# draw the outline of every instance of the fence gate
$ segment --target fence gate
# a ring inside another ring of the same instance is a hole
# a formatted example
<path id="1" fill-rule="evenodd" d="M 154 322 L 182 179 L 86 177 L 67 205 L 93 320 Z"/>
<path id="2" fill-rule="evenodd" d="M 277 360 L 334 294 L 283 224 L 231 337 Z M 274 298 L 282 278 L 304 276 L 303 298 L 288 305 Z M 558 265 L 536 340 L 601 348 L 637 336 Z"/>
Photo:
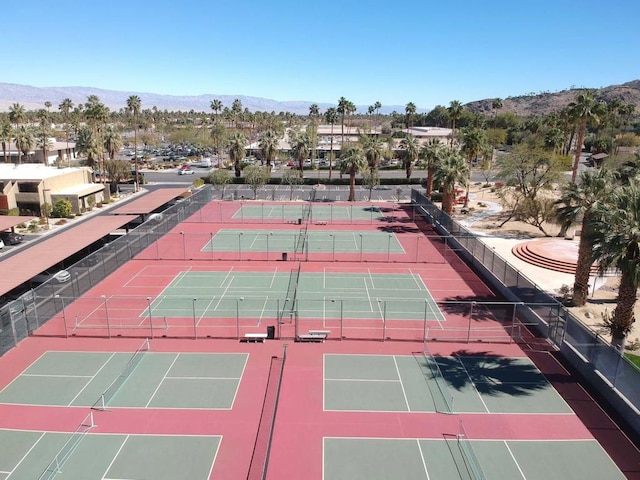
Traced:
<path id="1" fill-rule="evenodd" d="M 566 313 L 563 310 L 561 304 L 549 307 L 549 311 L 548 326 L 549 324 L 548 337 L 556 346 L 560 347 L 564 340 L 567 322 L 565 317 Z"/>

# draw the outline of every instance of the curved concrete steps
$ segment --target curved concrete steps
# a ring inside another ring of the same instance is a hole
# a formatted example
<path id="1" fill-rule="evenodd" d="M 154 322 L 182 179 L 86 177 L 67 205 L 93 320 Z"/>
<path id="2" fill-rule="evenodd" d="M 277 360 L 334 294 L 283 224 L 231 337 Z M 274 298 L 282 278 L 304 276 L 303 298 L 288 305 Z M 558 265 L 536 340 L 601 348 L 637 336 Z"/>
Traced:
<path id="1" fill-rule="evenodd" d="M 520 243 L 512 248 L 512 253 L 518 258 L 530 264 L 543 268 L 567 274 L 575 274 L 578 250 L 577 243 L 568 240 L 560 239 L 541 239 Z M 591 272 L 594 276 L 598 274 L 598 266 L 592 266 Z"/>

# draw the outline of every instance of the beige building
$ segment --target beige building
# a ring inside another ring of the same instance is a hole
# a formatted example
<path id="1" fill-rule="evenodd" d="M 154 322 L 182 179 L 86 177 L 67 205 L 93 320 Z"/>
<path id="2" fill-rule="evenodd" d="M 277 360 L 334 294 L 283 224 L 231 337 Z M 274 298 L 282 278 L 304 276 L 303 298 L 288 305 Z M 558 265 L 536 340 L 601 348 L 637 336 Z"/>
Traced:
<path id="1" fill-rule="evenodd" d="M 43 150 L 34 146 L 26 155 L 20 151 L 20 163 L 40 163 L 46 165 L 54 165 L 57 161 L 61 165 L 68 165 L 68 162 L 76 158 L 76 146 L 75 142 L 58 141 L 54 138 L 50 138 L 47 147 L 47 154 L 45 159 Z M 9 142 L 7 145 L 6 157 L 6 161 L 10 163 L 18 163 L 19 153 L 15 143 Z M 3 153 L 0 149 L 0 157 Z"/>
<path id="2" fill-rule="evenodd" d="M 53 206 L 58 199 L 65 199 L 71 202 L 74 213 L 82 213 L 92 206 L 104 200 L 104 185 L 93 183 L 93 174 L 91 169 L 86 167 L 60 168 L 50 167 L 40 164 L 0 164 L 0 210 L 18 209 L 20 215 L 26 215 L 41 216 L 41 204 L 47 203 Z"/>

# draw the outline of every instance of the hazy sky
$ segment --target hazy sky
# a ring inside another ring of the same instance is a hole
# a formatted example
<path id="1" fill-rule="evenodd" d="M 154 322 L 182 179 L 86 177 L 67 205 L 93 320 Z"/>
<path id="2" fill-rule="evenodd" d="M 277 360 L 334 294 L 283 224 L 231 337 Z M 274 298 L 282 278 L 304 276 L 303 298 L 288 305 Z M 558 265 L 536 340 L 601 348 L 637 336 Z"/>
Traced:
<path id="1" fill-rule="evenodd" d="M 384 105 L 403 105 L 411 101 L 423 109 L 455 100 L 466 102 L 484 98 L 505 97 L 533 92 L 562 90 L 573 86 L 600 87 L 640 78 L 640 0 L 540 0 L 533 2 L 514 0 L 461 1 L 407 0 L 398 2 L 340 0 L 304 1 L 282 0 L 123 0 L 89 1 L 67 0 L 6 1 L 2 8 L 2 82 L 40 86 L 82 86 L 127 91 L 180 95 L 218 94 L 255 96 L 283 101 L 294 100 L 334 103 L 342 96 L 361 106 L 379 101 Z"/>

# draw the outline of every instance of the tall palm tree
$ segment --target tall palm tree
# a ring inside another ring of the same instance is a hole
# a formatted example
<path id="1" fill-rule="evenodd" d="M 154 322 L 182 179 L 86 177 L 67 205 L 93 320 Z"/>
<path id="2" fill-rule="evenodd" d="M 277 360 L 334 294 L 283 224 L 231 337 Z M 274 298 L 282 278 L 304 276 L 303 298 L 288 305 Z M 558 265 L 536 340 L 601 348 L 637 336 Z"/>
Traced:
<path id="1" fill-rule="evenodd" d="M 463 130 L 462 135 L 462 141 L 461 152 L 467 159 L 469 170 L 469 175 L 471 174 L 471 170 L 474 159 L 476 159 L 484 149 L 486 143 L 486 138 L 483 130 L 471 127 Z M 464 207 L 468 208 L 469 198 L 470 178 L 468 179 Z"/>
<path id="2" fill-rule="evenodd" d="M 577 95 L 575 101 L 569 104 L 569 112 L 576 123 L 577 135 L 571 182 L 575 183 L 577 178 L 578 168 L 587 127 L 588 123 L 599 123 L 600 117 L 604 112 L 604 105 L 596 100 L 592 91 L 588 90 Z"/>
<path id="3" fill-rule="evenodd" d="M 454 138 L 455 140 L 456 121 L 461 117 L 463 109 L 461 102 L 457 100 L 452 100 L 447 110 L 449 116 L 452 130 L 451 137 L 450 145 L 453 146 Z"/>
<path id="4" fill-rule="evenodd" d="M 103 147 L 102 133 L 109 118 L 109 109 L 105 105 L 101 103 L 98 97 L 94 95 L 90 95 L 87 100 L 84 111 L 85 116 L 92 131 L 92 147 L 96 149 L 96 157 L 98 162 L 102 161 L 102 172 L 104 172 L 105 166 L 105 159 L 103 153 Z M 104 175 L 101 176 L 104 182 Z"/>
<path id="5" fill-rule="evenodd" d="M 303 178 L 303 172 L 304 162 L 309 156 L 311 148 L 311 140 L 307 132 L 297 132 L 293 131 L 290 138 L 291 146 L 291 153 L 298 163 L 298 167 L 300 174 L 300 178 Z"/>
<path id="6" fill-rule="evenodd" d="M 96 136 L 92 128 L 84 126 L 79 128 L 77 136 L 76 148 L 79 153 L 87 156 L 89 166 L 93 166 L 100 153 L 97 143 Z"/>
<path id="7" fill-rule="evenodd" d="M 496 98 L 492 101 L 493 121 L 493 128 L 495 128 L 496 124 L 497 109 L 498 110 L 503 108 L 503 100 L 500 98 Z"/>
<path id="8" fill-rule="evenodd" d="M 241 176 L 241 167 L 240 162 L 245 156 L 245 151 L 247 143 L 246 137 L 239 131 L 235 131 L 229 139 L 228 143 L 229 155 L 231 162 L 233 162 L 236 179 Z"/>
<path id="9" fill-rule="evenodd" d="M 341 119 L 341 150 L 344 146 L 344 134 L 345 118 L 348 112 L 349 108 L 349 101 L 345 97 L 341 97 L 338 101 L 338 106 L 336 110 L 339 115 L 340 115 Z"/>
<path id="10" fill-rule="evenodd" d="M 407 135 L 409 135 L 409 131 L 413 123 L 413 117 L 415 116 L 416 112 L 416 106 L 413 102 L 409 102 L 405 107 L 405 114 L 407 130 Z"/>
<path id="11" fill-rule="evenodd" d="M 241 100 L 236 98 L 233 102 L 232 104 L 231 111 L 232 118 L 234 119 L 235 124 L 235 128 L 238 129 L 239 127 L 239 123 L 242 117 L 242 104 Z"/>
<path id="12" fill-rule="evenodd" d="M 378 136 L 361 135 L 360 142 L 362 151 L 367 161 L 369 169 L 372 174 L 377 172 L 380 160 L 385 149 L 383 144 Z"/>
<path id="13" fill-rule="evenodd" d="M 267 130 L 262 136 L 259 143 L 260 148 L 268 169 L 270 170 L 278 152 L 279 138 L 275 131 L 271 130 Z"/>
<path id="14" fill-rule="evenodd" d="M 43 163 L 48 166 L 48 152 L 52 145 L 51 137 L 52 133 L 50 129 L 45 122 L 36 130 L 36 135 L 35 142 L 37 147 L 42 150 L 43 154 Z"/>
<path id="15" fill-rule="evenodd" d="M 141 102 L 140 98 L 136 95 L 130 95 L 127 100 L 127 111 L 133 116 L 134 130 L 134 154 L 135 176 L 134 182 L 135 188 L 136 193 L 139 189 L 139 175 L 137 141 L 139 121 L 138 120 L 141 108 Z"/>
<path id="16" fill-rule="evenodd" d="M 112 126 L 110 126 L 105 130 L 104 137 L 104 145 L 105 149 L 109 156 L 110 161 L 115 159 L 115 154 L 119 151 L 123 144 L 122 137 L 118 131 Z"/>
<path id="17" fill-rule="evenodd" d="M 382 107 L 381 102 L 377 101 L 376 101 L 373 106 L 376 111 L 376 121 L 378 127 L 381 119 L 379 118 L 380 114 L 379 112 L 381 107 Z"/>
<path id="18" fill-rule="evenodd" d="M 73 110 L 74 105 L 71 99 L 66 98 L 61 101 L 58 107 L 59 110 L 62 114 L 65 127 L 66 153 L 68 164 L 70 167 L 70 157 L 71 157 L 69 149 L 69 127 L 70 115 L 72 108 Z"/>
<path id="19" fill-rule="evenodd" d="M 375 111 L 375 107 L 372 105 L 367 108 L 367 113 L 369 117 L 369 130 L 372 131 L 373 129 L 373 115 Z"/>
<path id="20" fill-rule="evenodd" d="M 357 173 L 363 171 L 367 166 L 367 161 L 359 146 L 351 144 L 341 151 L 340 162 L 340 168 L 343 173 L 348 173 L 350 177 L 350 191 L 348 201 L 355 201 L 355 177 Z"/>
<path id="21" fill-rule="evenodd" d="M 318 105 L 314 103 L 309 106 L 309 117 L 314 118 L 316 118 L 320 116 L 320 112 L 319 107 Z"/>
<path id="22" fill-rule="evenodd" d="M 21 154 L 28 155 L 34 145 L 34 137 L 31 131 L 23 125 L 20 125 L 15 133 L 15 139 L 16 147 L 18 151 L 18 164 L 22 163 L 21 162 Z"/>
<path id="23" fill-rule="evenodd" d="M 452 215 L 455 203 L 455 187 L 456 183 L 465 183 L 468 178 L 468 167 L 464 158 L 456 149 L 449 147 L 443 151 L 442 159 L 438 166 L 435 175 L 435 179 L 442 183 L 443 198 L 442 201 L 442 208 L 443 212 Z"/>
<path id="24" fill-rule="evenodd" d="M 420 153 L 421 157 L 425 160 L 427 172 L 426 187 L 426 194 L 427 198 L 431 199 L 433 188 L 434 175 L 442 158 L 444 151 L 444 147 L 439 139 L 433 138 L 423 145 Z"/>
<path id="25" fill-rule="evenodd" d="M 21 123 L 25 122 L 26 116 L 26 112 L 24 106 L 18 103 L 15 103 L 10 106 L 9 111 L 8 118 L 14 125 L 17 130 Z"/>
<path id="26" fill-rule="evenodd" d="M 334 126 L 338 119 L 338 113 L 336 108 L 331 107 L 326 110 L 325 115 L 325 121 L 331 125 L 330 142 L 329 165 L 329 175 L 328 177 L 331 181 L 333 160 L 335 159 L 334 154 L 333 146 L 334 134 Z"/>
<path id="27" fill-rule="evenodd" d="M 558 221 L 567 228 L 572 224 L 581 222 L 581 232 L 578 250 L 578 256 L 574 281 L 572 301 L 575 306 L 584 306 L 587 300 L 589 279 L 593 262 L 592 258 L 593 246 L 587 233 L 590 226 L 591 211 L 607 199 L 611 192 L 612 175 L 604 168 L 594 172 L 590 171 L 583 171 L 580 176 L 580 183 L 568 183 L 563 186 L 561 198 L 556 202 Z"/>
<path id="28" fill-rule="evenodd" d="M 7 150 L 10 146 L 13 136 L 13 129 L 10 123 L 4 120 L 0 125 L 0 141 L 2 144 L 3 153 L 3 157 L 4 163 L 8 163 Z"/>
<path id="29" fill-rule="evenodd" d="M 214 112 L 214 114 L 216 114 L 217 117 L 221 111 L 222 111 L 223 107 L 221 100 L 217 99 L 215 99 L 210 102 L 210 107 Z"/>
<path id="30" fill-rule="evenodd" d="M 593 246 L 592 259 L 598 262 L 601 272 L 614 267 L 620 271 L 620 283 L 618 288 L 617 305 L 609 321 L 605 321 L 612 335 L 612 344 L 623 353 L 626 336 L 632 328 L 635 319 L 633 313 L 640 281 L 640 179 L 634 178 L 627 184 L 617 187 L 608 196 L 608 201 L 596 205 L 593 209 L 587 234 Z"/>
<path id="31" fill-rule="evenodd" d="M 401 140 L 400 147 L 403 152 L 403 167 L 405 170 L 407 179 L 411 178 L 412 171 L 412 167 L 414 163 L 418 158 L 420 153 L 420 144 L 416 137 L 410 135 Z"/>

